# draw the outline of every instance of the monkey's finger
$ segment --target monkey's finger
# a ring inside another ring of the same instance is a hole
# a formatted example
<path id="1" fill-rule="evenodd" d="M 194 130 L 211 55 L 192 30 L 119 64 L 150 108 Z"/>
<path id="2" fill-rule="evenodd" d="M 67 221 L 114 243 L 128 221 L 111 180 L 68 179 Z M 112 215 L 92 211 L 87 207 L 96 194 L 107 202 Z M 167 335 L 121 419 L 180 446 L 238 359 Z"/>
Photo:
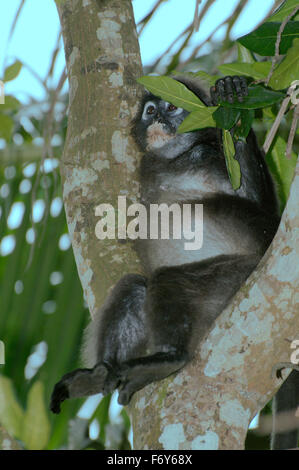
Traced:
<path id="1" fill-rule="evenodd" d="M 225 87 L 225 83 L 223 79 L 220 79 L 216 82 L 215 87 L 216 85 L 216 89 L 222 101 L 226 101 Z"/>
<path id="2" fill-rule="evenodd" d="M 224 78 L 225 92 L 225 93 L 227 100 L 229 103 L 233 103 L 234 99 L 233 90 L 233 82 L 232 77 L 228 76 Z"/>
<path id="3" fill-rule="evenodd" d="M 240 77 L 241 91 L 242 89 L 243 96 L 248 96 L 248 85 L 245 77 Z"/>
<path id="4" fill-rule="evenodd" d="M 234 76 L 233 78 L 233 82 L 236 94 L 239 102 L 242 102 L 245 95 L 246 96 L 248 93 L 247 88 L 247 84 L 245 79 L 244 78 L 245 77 Z"/>
<path id="5" fill-rule="evenodd" d="M 219 99 L 219 95 L 217 90 L 215 86 L 213 86 L 210 88 L 210 92 L 212 103 L 215 107 L 218 103 Z"/>

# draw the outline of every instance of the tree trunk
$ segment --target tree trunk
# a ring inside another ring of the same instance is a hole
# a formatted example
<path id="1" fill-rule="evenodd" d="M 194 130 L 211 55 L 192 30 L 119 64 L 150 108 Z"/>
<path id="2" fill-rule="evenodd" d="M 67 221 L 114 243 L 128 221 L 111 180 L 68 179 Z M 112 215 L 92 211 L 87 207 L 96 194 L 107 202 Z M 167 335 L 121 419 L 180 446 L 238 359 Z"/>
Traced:
<path id="1" fill-rule="evenodd" d="M 109 288 L 114 285 L 121 276 L 129 271 L 140 272 L 139 263 L 129 243 L 120 243 L 114 239 L 98 240 L 95 233 L 96 225 L 99 219 L 95 212 L 97 205 L 107 203 L 117 208 L 118 196 L 126 196 L 128 205 L 136 201 L 139 185 L 136 175 L 138 155 L 133 139 L 129 135 L 130 122 L 135 113 L 138 100 L 136 78 L 142 74 L 141 62 L 131 0 L 58 0 L 57 4 L 62 28 L 70 89 L 67 136 L 61 166 L 63 185 L 63 195 L 69 231 L 79 274 L 91 315 L 100 307 L 107 294 Z"/>
<path id="2" fill-rule="evenodd" d="M 298 337 L 299 325 L 297 310 L 299 286 L 299 245 L 298 238 L 299 216 L 299 165 L 297 171 L 286 210 L 277 235 L 261 263 L 229 306 L 218 319 L 213 329 L 199 348 L 197 358 L 178 374 L 158 383 L 150 385 L 136 394 L 129 409 L 132 415 L 134 434 L 134 448 L 139 449 L 243 449 L 249 421 L 269 401 L 282 381 L 271 378 L 272 366 L 281 361 L 288 361 L 291 353 L 290 342 Z M 96 217 L 94 208 L 103 201 L 117 207 L 117 195 L 127 195 L 128 203 L 135 202 L 138 194 L 138 182 L 136 178 L 136 149 L 129 136 L 129 123 L 136 110 L 136 78 L 142 73 L 136 32 L 130 0 L 57 0 L 63 33 L 70 86 L 70 100 L 68 130 L 62 165 L 64 199 L 69 229 L 79 273 L 91 314 L 101 305 L 109 288 L 126 272 L 140 272 L 140 267 L 128 243 L 122 245 L 116 240 L 99 241 L 95 236 Z"/>

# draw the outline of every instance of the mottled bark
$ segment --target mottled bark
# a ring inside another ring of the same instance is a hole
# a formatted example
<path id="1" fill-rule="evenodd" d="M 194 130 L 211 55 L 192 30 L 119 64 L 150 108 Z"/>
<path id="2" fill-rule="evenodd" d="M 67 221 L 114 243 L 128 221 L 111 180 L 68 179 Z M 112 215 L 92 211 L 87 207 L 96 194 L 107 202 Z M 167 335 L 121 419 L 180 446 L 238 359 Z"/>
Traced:
<path id="1" fill-rule="evenodd" d="M 117 240 L 100 240 L 96 238 L 95 229 L 99 217 L 95 215 L 95 209 L 99 204 L 109 203 L 117 210 L 117 196 L 127 196 L 128 205 L 136 201 L 139 187 L 136 174 L 138 152 L 133 141 L 129 135 L 129 124 L 135 112 L 138 95 L 137 91 L 136 78 L 141 75 L 141 62 L 131 0 L 58 0 L 57 5 L 62 27 L 70 90 L 68 124 L 67 136 L 61 166 L 61 171 L 63 182 L 63 195 L 69 231 L 79 274 L 90 311 L 92 316 L 103 302 L 108 290 L 125 272 L 139 272 L 138 261 L 129 242 L 120 244 Z"/>
<path id="2" fill-rule="evenodd" d="M 13 438 L 10 435 L 4 428 L 0 426 L 0 449 L 3 450 L 22 450 L 22 448 L 20 444 Z"/>

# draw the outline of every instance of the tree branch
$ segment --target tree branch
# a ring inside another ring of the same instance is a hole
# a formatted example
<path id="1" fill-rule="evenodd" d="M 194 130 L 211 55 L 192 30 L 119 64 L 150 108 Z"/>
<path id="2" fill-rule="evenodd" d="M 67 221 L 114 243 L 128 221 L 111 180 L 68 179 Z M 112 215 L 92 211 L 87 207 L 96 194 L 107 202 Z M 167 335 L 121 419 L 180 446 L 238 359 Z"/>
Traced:
<path id="1" fill-rule="evenodd" d="M 201 344 L 196 359 L 179 373 L 159 383 L 150 385 L 137 394 L 131 406 L 135 434 L 134 448 L 142 449 L 243 449 L 249 423 L 259 410 L 263 408 L 283 382 L 270 374 L 274 365 L 282 361 L 289 362 L 291 353 L 290 342 L 299 337 L 298 295 L 299 289 L 299 244 L 298 240 L 299 214 L 298 196 L 299 192 L 299 159 L 289 198 L 280 226 L 274 240 L 258 267 L 218 319 L 208 336 Z"/>

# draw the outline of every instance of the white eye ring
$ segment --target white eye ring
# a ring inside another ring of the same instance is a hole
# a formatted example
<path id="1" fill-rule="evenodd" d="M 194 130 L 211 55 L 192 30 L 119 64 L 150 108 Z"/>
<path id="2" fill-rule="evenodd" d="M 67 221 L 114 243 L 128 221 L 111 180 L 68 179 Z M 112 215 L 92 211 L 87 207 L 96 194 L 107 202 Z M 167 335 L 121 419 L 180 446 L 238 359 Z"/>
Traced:
<path id="1" fill-rule="evenodd" d="M 154 108 L 154 112 L 156 111 L 156 104 L 154 102 L 150 101 L 149 101 L 145 104 L 142 116 L 142 119 L 146 119 L 154 113 L 151 113 L 148 112 L 150 107 L 152 107 Z"/>
<path id="2" fill-rule="evenodd" d="M 175 116 L 180 114 L 183 110 L 183 108 L 179 107 L 178 107 L 174 110 L 173 111 L 169 111 L 168 108 L 171 104 L 172 103 L 165 102 L 166 106 L 166 110 L 171 113 L 172 116 Z"/>

